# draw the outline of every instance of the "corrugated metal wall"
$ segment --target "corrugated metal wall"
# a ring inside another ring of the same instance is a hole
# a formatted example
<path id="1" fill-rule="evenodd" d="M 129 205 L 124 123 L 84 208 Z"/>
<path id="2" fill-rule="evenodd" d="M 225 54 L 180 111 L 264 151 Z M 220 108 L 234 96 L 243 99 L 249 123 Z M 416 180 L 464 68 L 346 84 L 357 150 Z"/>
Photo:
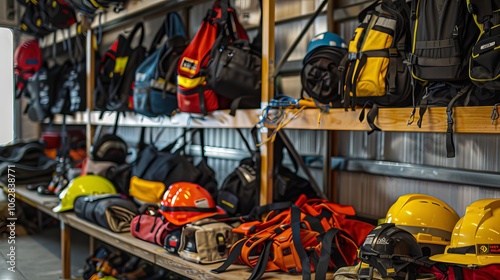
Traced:
<path id="1" fill-rule="evenodd" d="M 366 132 L 339 132 L 339 156 L 355 159 L 367 159 L 419 164 L 430 166 L 500 172 L 499 160 L 498 160 L 500 136 L 494 135 L 479 135 L 455 134 L 457 156 L 453 159 L 446 158 L 444 134 L 432 133 L 376 133 L 367 137 Z M 432 182 L 421 180 L 414 180 L 350 172 L 339 172 L 339 203 L 354 205 L 360 215 L 374 217 L 382 217 L 393 202 L 402 194 L 419 192 L 433 195 L 446 201 L 461 215 L 468 204 L 477 199 L 489 197 L 500 197 L 500 190 L 460 185 Z M 300 17 L 295 20 L 282 20 L 286 18 L 294 17 L 313 12 L 321 0 L 277 0 L 276 16 L 279 21 L 276 25 L 276 60 L 277 62 L 306 23 L 307 18 Z M 363 0 L 346 0 L 336 2 L 335 18 L 339 19 L 336 26 L 337 33 L 348 41 L 357 25 L 356 15 L 368 2 Z M 324 133 L 320 131 L 287 131 L 297 150 L 304 155 L 321 155 L 325 153 L 323 142 Z M 206 145 L 246 150 L 234 130 L 226 129 L 209 129 L 206 133 Z M 258 24 L 259 16 L 257 0 L 235 0 L 234 2 L 244 23 L 250 26 Z M 316 34 L 326 30 L 326 16 L 322 15 L 314 23 L 289 60 L 301 60 L 305 54 L 309 40 Z M 217 172 L 219 183 L 236 167 L 238 161 L 210 159 L 209 163 Z M 210 3 L 197 6 L 190 10 L 190 33 L 194 34 Z M 285 77 L 283 81 L 283 93 L 297 97 L 300 92 L 300 80 L 296 77 Z M 121 128 L 119 133 L 132 141 L 138 141 L 138 130 L 133 128 Z M 177 129 L 168 129 L 163 135 L 159 144 L 166 144 L 183 130 Z M 322 185 L 322 170 L 314 169 L 313 174 Z"/>

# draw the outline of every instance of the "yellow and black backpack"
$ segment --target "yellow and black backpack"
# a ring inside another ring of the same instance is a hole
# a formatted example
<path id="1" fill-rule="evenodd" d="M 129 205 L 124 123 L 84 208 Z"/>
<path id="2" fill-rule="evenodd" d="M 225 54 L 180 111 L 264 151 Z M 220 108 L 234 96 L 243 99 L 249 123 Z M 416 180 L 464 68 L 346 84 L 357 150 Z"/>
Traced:
<path id="1" fill-rule="evenodd" d="M 405 63 L 410 49 L 410 19 L 409 8 L 404 0 L 377 0 L 371 5 L 364 9 L 358 16 L 360 23 L 356 29 L 354 35 L 349 44 L 348 53 L 344 58 L 339 68 L 341 75 L 339 87 L 343 100 L 345 109 L 350 107 L 354 110 L 355 106 L 372 107 L 371 113 L 368 114 L 368 122 L 373 130 L 381 130 L 373 124 L 379 106 L 386 106 L 399 107 L 411 105 L 412 97 L 411 75 Z"/>

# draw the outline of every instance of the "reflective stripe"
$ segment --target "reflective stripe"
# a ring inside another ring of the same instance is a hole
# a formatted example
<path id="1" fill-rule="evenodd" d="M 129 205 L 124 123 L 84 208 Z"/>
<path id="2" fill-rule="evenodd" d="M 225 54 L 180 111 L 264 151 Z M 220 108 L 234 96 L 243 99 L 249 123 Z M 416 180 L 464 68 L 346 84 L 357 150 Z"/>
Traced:
<path id="1" fill-rule="evenodd" d="M 184 87 L 188 89 L 190 89 L 203 84 L 205 82 L 206 78 L 205 76 L 201 77 L 193 78 L 193 79 L 185 77 L 179 75 L 177 79 L 178 85 Z"/>

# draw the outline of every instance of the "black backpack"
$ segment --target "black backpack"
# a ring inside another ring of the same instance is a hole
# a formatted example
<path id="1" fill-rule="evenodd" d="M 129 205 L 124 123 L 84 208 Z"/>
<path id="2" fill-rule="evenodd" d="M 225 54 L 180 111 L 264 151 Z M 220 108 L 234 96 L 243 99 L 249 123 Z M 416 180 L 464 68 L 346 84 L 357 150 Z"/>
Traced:
<path id="1" fill-rule="evenodd" d="M 471 79 L 476 85 L 490 89 L 500 90 L 500 65 L 498 62 L 500 59 L 500 49 L 498 49 L 498 39 L 500 35 L 500 17 L 499 13 L 500 9 L 500 1 L 496 0 L 476 1 L 478 0 L 467 0 L 469 11 L 472 15 L 477 26 L 481 32 L 472 50 L 469 66 L 469 75 Z"/>
<path id="2" fill-rule="evenodd" d="M 258 206 L 260 186 L 259 168 L 260 156 L 258 150 L 252 149 L 239 128 L 237 130 L 251 156 L 240 161 L 239 165 L 226 177 L 221 186 L 217 200 L 217 205 L 222 208 L 231 216 L 239 216 L 249 214 L 254 207 Z M 252 133 L 255 139 L 254 129 Z"/>
<path id="3" fill-rule="evenodd" d="M 479 31 L 474 22 L 473 18 L 467 10 L 467 5 L 466 0 L 445 0 L 441 1 L 427 0 L 412 0 L 411 5 L 413 38 L 410 59 L 410 63 L 413 77 L 421 81 L 437 81 L 435 82 L 468 80 L 468 66 L 471 49 L 475 41 L 478 37 Z"/>
<path id="4" fill-rule="evenodd" d="M 146 50 L 142 45 L 144 38 L 144 26 L 142 22 L 138 22 L 134 27 L 127 38 L 121 33 L 118 38 L 104 54 L 100 63 L 99 70 L 97 75 L 95 92 L 94 93 L 95 109 L 103 111 L 128 111 L 132 109 L 133 99 L 133 84 L 135 77 L 135 73 L 136 69 L 146 56 Z M 132 42 L 138 32 L 140 36 L 137 48 L 132 47 Z"/>

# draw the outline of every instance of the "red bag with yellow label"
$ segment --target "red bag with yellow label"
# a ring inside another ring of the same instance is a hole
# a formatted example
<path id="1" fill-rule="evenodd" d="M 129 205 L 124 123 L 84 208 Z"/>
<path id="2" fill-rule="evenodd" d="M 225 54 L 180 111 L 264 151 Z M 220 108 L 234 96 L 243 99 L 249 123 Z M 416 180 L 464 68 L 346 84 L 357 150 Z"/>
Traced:
<path id="1" fill-rule="evenodd" d="M 238 20 L 234 9 L 229 4 L 229 0 L 216 0 L 204 19 L 198 31 L 179 59 L 178 69 L 177 90 L 178 105 L 181 112 L 185 112 L 206 114 L 212 111 L 220 109 L 229 108 L 230 100 L 219 95 L 207 85 L 206 76 L 206 72 L 207 66 L 210 60 L 210 53 L 212 48 L 218 40 L 230 42 L 239 39 L 248 40 L 248 35 Z M 233 23 L 236 29 L 234 33 L 233 29 Z"/>

